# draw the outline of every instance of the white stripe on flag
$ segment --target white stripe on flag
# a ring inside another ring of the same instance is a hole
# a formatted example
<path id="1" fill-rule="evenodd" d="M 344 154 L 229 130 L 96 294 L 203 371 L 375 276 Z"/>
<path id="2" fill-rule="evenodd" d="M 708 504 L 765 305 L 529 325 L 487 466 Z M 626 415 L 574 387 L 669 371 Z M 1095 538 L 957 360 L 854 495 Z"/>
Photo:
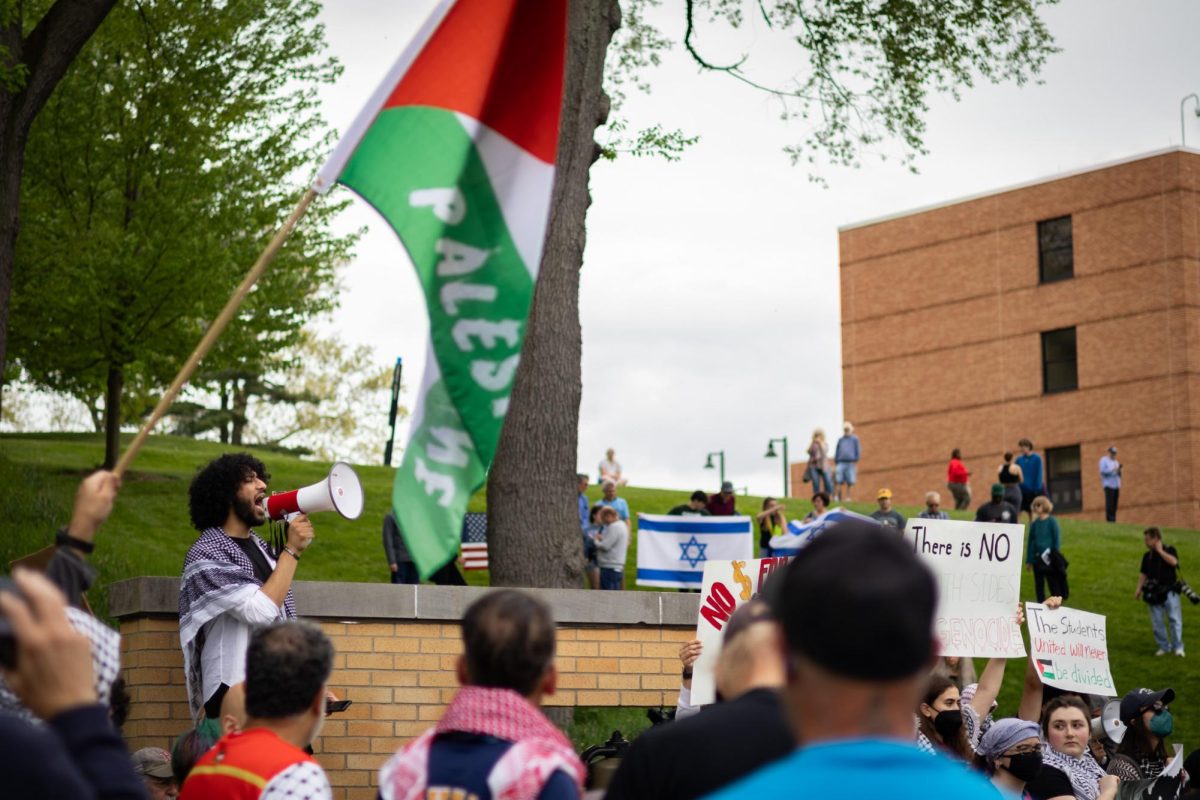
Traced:
<path id="1" fill-rule="evenodd" d="M 874 519 L 840 507 L 836 507 L 827 511 L 815 519 L 806 523 L 798 522 L 794 520 L 789 522 L 787 532 L 772 538 L 769 544 L 774 556 L 794 556 L 827 529 L 840 522 L 855 519 L 877 524 Z"/>
<path id="2" fill-rule="evenodd" d="M 486 541 L 482 543 L 463 543 L 461 547 L 464 570 L 482 570 L 488 568 L 488 554 Z"/>
<path id="3" fill-rule="evenodd" d="M 693 517 L 639 514 L 637 538 L 637 585 L 662 588 L 701 588 L 705 562 L 714 560 L 753 559 L 755 547 L 750 517 Z"/>

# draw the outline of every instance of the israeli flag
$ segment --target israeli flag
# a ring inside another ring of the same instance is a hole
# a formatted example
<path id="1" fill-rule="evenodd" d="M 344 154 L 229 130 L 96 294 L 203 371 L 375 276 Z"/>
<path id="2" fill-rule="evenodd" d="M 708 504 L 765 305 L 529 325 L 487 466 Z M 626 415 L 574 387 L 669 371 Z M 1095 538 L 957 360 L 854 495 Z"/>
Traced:
<path id="1" fill-rule="evenodd" d="M 804 523 L 795 520 L 789 521 L 786 533 L 772 538 L 769 544 L 773 556 L 794 556 L 828 528 L 840 522 L 855 519 L 875 523 L 874 519 L 840 507 L 830 509 L 811 521 Z"/>
<path id="2" fill-rule="evenodd" d="M 637 536 L 637 585 L 662 588 L 702 588 L 705 562 L 756 558 L 751 517 L 742 516 L 684 516 L 639 514 Z"/>

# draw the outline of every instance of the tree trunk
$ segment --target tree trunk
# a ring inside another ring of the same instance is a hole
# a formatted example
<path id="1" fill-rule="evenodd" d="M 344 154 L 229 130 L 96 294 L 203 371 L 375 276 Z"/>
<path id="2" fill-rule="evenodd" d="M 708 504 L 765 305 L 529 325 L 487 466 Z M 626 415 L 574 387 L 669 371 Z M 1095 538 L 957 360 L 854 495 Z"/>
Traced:
<path id="1" fill-rule="evenodd" d="M 223 413 L 221 422 L 219 428 L 219 437 L 222 444 L 229 444 L 230 428 L 228 420 Z M 220 401 L 220 408 L 222 412 L 227 412 L 229 409 L 229 391 L 228 384 L 221 382 Z"/>
<path id="2" fill-rule="evenodd" d="M 106 445 L 104 469 L 112 469 L 116 464 L 120 451 L 121 403 L 121 398 L 123 387 L 123 368 L 115 364 L 110 364 L 108 369 L 105 402 L 105 441 Z"/>
<path id="3" fill-rule="evenodd" d="M 16 92 L 0 83 L 0 400 L 7 366 L 7 334 L 16 242 L 19 226 L 19 193 L 24 161 L 24 152 L 31 125 L 76 56 L 115 5 L 117 0 L 56 0 L 28 34 L 22 38 L 25 24 L 19 9 L 0 29 L 0 44 L 7 48 L 12 64 L 23 63 L 28 69 L 23 86 Z"/>
<path id="4" fill-rule="evenodd" d="M 246 415 L 248 400 L 248 393 L 245 381 L 239 383 L 236 379 L 232 384 L 233 399 L 230 443 L 235 446 L 242 446 L 244 431 L 247 421 Z"/>
<path id="5" fill-rule="evenodd" d="M 578 310 L 579 277 L 585 242 L 585 215 L 591 199 L 588 188 L 589 168 L 599 155 L 593 131 L 606 120 L 609 104 L 602 87 L 606 49 L 621 20 L 618 0 L 571 0 L 569 7 L 567 59 L 554 190 L 546 242 L 511 402 L 488 481 L 488 536 L 492 585 L 567 588 L 581 588 L 582 552 L 576 497 L 576 464 L 581 381 L 581 334 Z"/>

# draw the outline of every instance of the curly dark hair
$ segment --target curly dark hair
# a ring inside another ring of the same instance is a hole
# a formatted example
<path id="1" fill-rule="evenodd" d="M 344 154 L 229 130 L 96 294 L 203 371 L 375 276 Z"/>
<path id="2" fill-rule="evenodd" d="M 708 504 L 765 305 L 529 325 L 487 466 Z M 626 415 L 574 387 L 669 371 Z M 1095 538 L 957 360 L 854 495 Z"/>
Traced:
<path id="1" fill-rule="evenodd" d="M 331 674 L 335 649 L 328 637 L 317 627 L 310 623 L 292 620 L 257 629 L 251 634 L 246 657 L 245 707 L 249 716 L 269 720 L 281 719 L 303 713 L 311 704 Z"/>
<path id="2" fill-rule="evenodd" d="M 270 477 L 262 461 L 246 453 L 232 453 L 222 455 L 199 470 L 189 486 L 189 512 L 193 527 L 199 531 L 222 525 L 227 518 L 241 484 L 251 476 L 256 475 L 265 482 L 269 482 Z"/>

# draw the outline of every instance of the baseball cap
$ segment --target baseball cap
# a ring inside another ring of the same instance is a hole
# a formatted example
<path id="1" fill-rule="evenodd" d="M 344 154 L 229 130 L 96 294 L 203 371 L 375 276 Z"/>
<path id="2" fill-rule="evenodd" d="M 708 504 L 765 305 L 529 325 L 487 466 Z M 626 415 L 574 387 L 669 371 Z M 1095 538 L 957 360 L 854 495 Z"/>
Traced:
<path id="1" fill-rule="evenodd" d="M 1175 693 L 1173 689 L 1169 688 L 1156 692 L 1147 688 L 1138 688 L 1126 694 L 1120 704 L 1120 717 L 1123 722 L 1136 717 L 1141 713 L 1160 701 L 1167 705 L 1175 700 Z"/>
<path id="2" fill-rule="evenodd" d="M 731 493 L 735 490 L 731 481 L 726 481 L 721 484 L 721 493 Z"/>
<path id="3" fill-rule="evenodd" d="M 878 491 L 877 495 L 877 499 L 892 498 L 892 491 L 888 488 L 883 488 Z"/>
<path id="4" fill-rule="evenodd" d="M 802 550 L 788 566 L 770 578 L 764 592 L 783 631 L 789 650 L 836 674 L 853 679 L 887 681 L 913 676 L 927 667 L 933 652 L 933 621 L 937 592 L 934 576 L 913 552 L 913 547 L 872 521 L 851 520 L 836 524 Z"/>
<path id="5" fill-rule="evenodd" d="M 1003 484 L 999 483 L 993 483 L 991 489 L 991 493 L 993 497 L 1003 496 L 1005 492 L 1005 488 Z"/>
<path id="6" fill-rule="evenodd" d="M 165 749 L 154 747 L 146 747 L 138 750 L 132 754 L 133 765 L 139 775 L 167 779 L 174 778 L 170 755 Z"/>
<path id="7" fill-rule="evenodd" d="M 1111 446 L 1108 448 L 1108 452 L 1113 454 L 1117 454 L 1118 450 L 1116 446 Z"/>

